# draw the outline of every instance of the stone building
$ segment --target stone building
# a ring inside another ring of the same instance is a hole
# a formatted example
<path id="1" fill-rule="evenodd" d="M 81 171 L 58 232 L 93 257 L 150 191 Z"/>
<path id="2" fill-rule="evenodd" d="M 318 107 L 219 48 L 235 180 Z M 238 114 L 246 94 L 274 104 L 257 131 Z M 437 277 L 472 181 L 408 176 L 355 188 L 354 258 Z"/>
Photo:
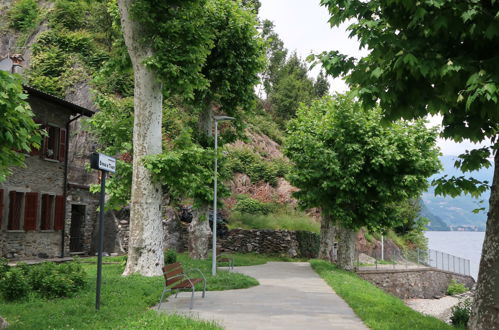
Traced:
<path id="1" fill-rule="evenodd" d="M 26 166 L 13 168 L 12 173 L 0 186 L 0 257 L 16 258 L 51 257 L 62 256 L 71 251 L 77 252 L 88 251 L 91 243 L 96 205 L 86 186 L 81 187 L 76 183 L 68 184 L 69 161 L 70 129 L 73 123 L 83 116 L 89 117 L 93 115 L 92 111 L 25 85 L 29 103 L 35 115 L 35 121 L 44 127 L 48 134 L 44 139 L 40 150 L 33 150 L 26 158 Z"/>

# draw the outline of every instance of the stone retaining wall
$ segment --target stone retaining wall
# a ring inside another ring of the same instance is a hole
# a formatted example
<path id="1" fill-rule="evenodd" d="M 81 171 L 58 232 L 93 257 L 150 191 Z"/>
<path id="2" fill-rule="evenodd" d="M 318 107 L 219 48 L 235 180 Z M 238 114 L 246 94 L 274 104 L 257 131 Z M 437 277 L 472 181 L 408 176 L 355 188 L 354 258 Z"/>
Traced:
<path id="1" fill-rule="evenodd" d="M 229 231 L 225 237 L 219 239 L 221 248 L 226 251 L 244 253 L 253 252 L 263 254 L 281 255 L 291 257 L 317 258 L 319 246 L 319 235 L 310 232 L 300 231 L 276 230 L 254 230 L 234 229 Z"/>
<path id="2" fill-rule="evenodd" d="M 391 270 L 380 270 L 358 271 L 357 274 L 362 278 L 368 281 L 387 292 L 392 294 L 402 299 L 418 298 L 427 299 L 444 296 L 451 281 L 453 279 L 471 289 L 476 281 L 470 276 L 466 276 L 453 273 L 432 268 L 425 268 L 423 269 Z"/>

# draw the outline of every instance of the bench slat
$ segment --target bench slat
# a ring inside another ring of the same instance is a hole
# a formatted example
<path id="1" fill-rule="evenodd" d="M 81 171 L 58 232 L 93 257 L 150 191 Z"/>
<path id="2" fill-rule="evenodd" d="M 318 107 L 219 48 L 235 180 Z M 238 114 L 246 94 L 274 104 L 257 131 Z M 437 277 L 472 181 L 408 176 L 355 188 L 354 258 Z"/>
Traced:
<path id="1" fill-rule="evenodd" d="M 167 273 L 167 272 L 180 267 L 181 269 L 182 267 L 182 266 L 179 262 L 175 262 L 175 263 L 167 265 L 163 267 L 163 272 L 166 273 Z"/>

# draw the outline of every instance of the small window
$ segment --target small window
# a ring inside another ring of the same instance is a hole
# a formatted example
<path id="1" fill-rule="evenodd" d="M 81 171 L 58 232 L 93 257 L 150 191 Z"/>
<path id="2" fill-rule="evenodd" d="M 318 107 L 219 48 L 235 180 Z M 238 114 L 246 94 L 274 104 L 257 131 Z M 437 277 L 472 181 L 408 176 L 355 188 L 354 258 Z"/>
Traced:
<path id="1" fill-rule="evenodd" d="M 43 155 L 44 158 L 49 159 L 58 160 L 62 162 L 65 160 L 66 144 L 66 130 L 58 127 L 47 125 L 45 128 L 47 132 L 47 136 L 44 138 Z"/>
<path id="2" fill-rule="evenodd" d="M 13 191 L 9 191 L 9 215 L 7 229 L 10 230 L 21 230 L 21 222 L 23 214 L 24 198 L 24 193 Z"/>

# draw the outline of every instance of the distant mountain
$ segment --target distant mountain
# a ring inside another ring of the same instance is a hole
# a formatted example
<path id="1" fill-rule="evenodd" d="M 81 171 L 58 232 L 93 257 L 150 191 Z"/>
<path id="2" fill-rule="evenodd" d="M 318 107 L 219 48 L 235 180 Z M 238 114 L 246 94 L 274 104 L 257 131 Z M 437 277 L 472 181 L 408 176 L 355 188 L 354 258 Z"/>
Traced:
<path id="1" fill-rule="evenodd" d="M 421 199 L 421 208 L 420 215 L 425 218 L 426 218 L 430 221 L 427 226 L 428 230 L 433 231 L 450 231 L 450 228 L 440 217 L 433 214 L 424 203 Z"/>
<path id="2" fill-rule="evenodd" d="M 490 190 L 484 193 L 480 198 L 476 199 L 468 195 L 462 195 L 455 198 L 449 197 L 435 196 L 433 186 L 428 191 L 423 194 L 422 198 L 425 208 L 422 208 L 421 214 L 428 218 L 434 223 L 440 223 L 437 218 L 455 229 L 459 226 L 472 226 L 479 230 L 485 230 L 486 214 L 488 210 L 488 200 L 490 196 Z M 493 166 L 486 169 L 464 174 L 453 166 L 457 157 L 453 156 L 442 156 L 441 161 L 444 168 L 443 171 L 433 176 L 429 179 L 430 183 L 434 179 L 444 175 L 453 176 L 461 176 L 472 177 L 479 180 L 486 180 L 491 184 L 493 175 Z M 476 214 L 471 211 L 481 208 L 486 209 Z M 424 211 L 434 216 L 433 218 L 423 215 Z"/>

